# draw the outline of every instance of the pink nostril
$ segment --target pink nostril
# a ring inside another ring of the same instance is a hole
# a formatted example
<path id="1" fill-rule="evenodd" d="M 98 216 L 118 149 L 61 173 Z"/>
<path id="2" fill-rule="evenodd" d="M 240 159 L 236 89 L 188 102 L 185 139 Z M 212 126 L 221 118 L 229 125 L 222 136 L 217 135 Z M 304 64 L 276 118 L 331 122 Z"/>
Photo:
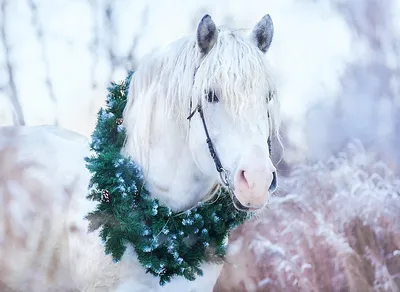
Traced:
<path id="1" fill-rule="evenodd" d="M 245 170 L 241 170 L 237 172 L 236 180 L 238 184 L 242 190 L 249 190 L 253 189 L 256 185 L 257 181 L 256 179 L 257 177 L 257 173 L 255 173 L 249 172 Z"/>
<path id="2" fill-rule="evenodd" d="M 249 187 L 249 183 L 247 178 L 247 174 L 246 171 L 242 170 L 239 173 L 238 179 L 241 185 L 246 188 L 248 189 Z"/>
<path id="3" fill-rule="evenodd" d="M 247 171 L 243 170 L 240 170 L 238 174 L 238 181 L 242 188 L 249 189 L 253 187 L 249 185 L 251 184 L 249 182 L 248 175 L 249 175 Z"/>

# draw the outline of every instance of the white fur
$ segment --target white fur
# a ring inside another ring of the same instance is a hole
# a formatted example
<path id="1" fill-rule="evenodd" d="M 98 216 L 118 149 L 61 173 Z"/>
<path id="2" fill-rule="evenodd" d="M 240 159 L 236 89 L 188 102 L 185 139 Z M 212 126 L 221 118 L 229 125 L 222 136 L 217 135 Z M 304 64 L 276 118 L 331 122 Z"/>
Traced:
<path id="1" fill-rule="evenodd" d="M 207 125 L 223 165 L 230 171 L 232 181 L 238 186 L 244 181 L 237 175 L 244 171 L 249 186 L 239 187 L 235 194 L 241 202 L 254 200 L 259 207 L 265 205 L 269 186 L 274 168 L 268 154 L 267 138 L 278 130 L 276 94 L 271 103 L 266 102 L 271 91 L 275 92 L 275 86 L 264 55 L 248 36 L 243 37 L 227 28 L 220 28 L 215 44 L 205 57 L 200 55 L 194 35 L 177 41 L 167 48 L 146 58 L 133 75 L 127 106 L 124 113 L 124 124 L 127 129 L 127 139 L 123 152 L 142 166 L 152 195 L 176 211 L 187 209 L 193 206 L 205 196 L 220 179 L 207 148 L 205 134 L 198 113 L 194 116 L 189 125 L 188 117 L 190 99 L 203 105 Z M 16 255 L 25 250 L 29 250 L 25 257 L 19 257 L 17 261 L 4 261 L 0 266 L 0 271 L 11 271 L 0 275 L 0 285 L 15 289 L 35 291 L 56 291 L 56 288 L 91 291 L 211 291 L 218 277 L 221 266 L 206 264 L 202 266 L 205 275 L 191 282 L 178 277 L 164 287 L 158 286 L 158 279 L 145 273 L 137 261 L 134 252 L 130 246 L 119 263 L 113 263 L 110 255 L 106 256 L 97 232 L 87 233 L 87 221 L 82 219 L 96 204 L 85 199 L 90 176 L 82 157 L 89 155 L 88 142 L 85 138 L 59 128 L 49 127 L 23 127 L 0 129 L 0 141 L 6 141 L 0 148 L 0 164 L 25 170 L 6 173 L 3 183 L 8 186 L 12 181 L 20 182 L 20 188 L 0 188 L 0 198 L 12 197 L 11 201 L 3 202 L 0 216 L 5 216 L 10 224 L 22 224 L 17 214 L 27 211 L 34 220 L 26 222 L 26 232 L 21 235 L 28 242 L 32 241 L 33 245 L 18 246 L 1 242 L 7 235 L 6 228 L 0 228 L 0 257 Z M 36 249 L 29 249 L 46 239 L 45 252 L 58 255 L 55 260 L 35 267 L 37 277 L 32 275 L 32 266 L 38 261 Z M 35 184 L 41 185 L 40 200 L 32 200 L 36 195 L 30 184 L 18 177 L 22 174 L 35 177 Z M 220 102 L 211 104 L 204 100 L 204 92 L 211 89 L 216 91 Z M 23 164 L 30 160 L 40 165 L 38 171 L 27 174 Z M 43 229 L 28 229 L 32 221 Z M 23 192 L 28 198 L 28 205 L 21 201 Z M 52 215 L 51 228 L 44 228 Z M 14 264 L 25 268 L 18 272 Z M 197 66 L 198 70 L 194 81 L 193 76 Z M 10 156 L 7 151 L 16 154 Z"/>
<path id="2" fill-rule="evenodd" d="M 242 35 L 243 31 L 234 31 L 222 26 L 218 34 L 218 39 L 210 52 L 203 59 L 197 47 L 195 35 L 182 38 L 164 49 L 145 58 L 133 76 L 129 92 L 131 97 L 124 112 L 124 121 L 129 136 L 124 151 L 140 164 L 145 172 L 152 193 L 164 203 L 168 204 L 175 210 L 189 208 L 204 195 L 204 190 L 209 189 L 220 179 L 207 148 L 204 130 L 198 114 L 194 115 L 190 123 L 186 119 L 190 112 L 190 100 L 194 107 L 200 102 L 204 109 L 207 125 L 223 166 L 232 173 L 230 178 L 233 183 L 242 169 L 253 175 L 253 184 L 262 188 L 252 196 L 262 193 L 264 206 L 268 199 L 268 188 L 272 178 L 271 173 L 275 170 L 268 154 L 267 139 L 269 134 L 278 138 L 278 114 L 279 106 L 272 74 L 264 55 L 253 41 L 251 34 Z M 205 93 L 209 90 L 214 90 L 221 101 L 217 104 L 205 102 Z M 266 102 L 271 93 L 273 97 L 269 103 Z M 160 160 L 169 161 L 160 165 Z M 194 80 L 194 71 L 198 68 Z M 252 193 L 246 189 L 246 194 Z"/>

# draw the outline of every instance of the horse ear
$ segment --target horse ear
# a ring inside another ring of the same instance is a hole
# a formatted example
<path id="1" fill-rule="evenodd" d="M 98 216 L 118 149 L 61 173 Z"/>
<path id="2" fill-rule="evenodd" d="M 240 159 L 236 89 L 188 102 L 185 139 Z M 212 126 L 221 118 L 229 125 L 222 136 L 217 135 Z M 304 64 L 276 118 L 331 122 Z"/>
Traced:
<path id="1" fill-rule="evenodd" d="M 197 30 L 197 43 L 199 47 L 200 51 L 203 55 L 207 54 L 212 48 L 215 44 L 217 39 L 218 33 L 217 29 L 215 24 L 211 18 L 207 13 L 206 15 L 204 15 L 199 24 Z"/>
<path id="2" fill-rule="evenodd" d="M 252 40 L 263 53 L 267 52 L 271 44 L 273 38 L 274 32 L 274 26 L 271 18 L 269 14 L 267 14 L 256 24 L 251 34 L 251 38 Z"/>

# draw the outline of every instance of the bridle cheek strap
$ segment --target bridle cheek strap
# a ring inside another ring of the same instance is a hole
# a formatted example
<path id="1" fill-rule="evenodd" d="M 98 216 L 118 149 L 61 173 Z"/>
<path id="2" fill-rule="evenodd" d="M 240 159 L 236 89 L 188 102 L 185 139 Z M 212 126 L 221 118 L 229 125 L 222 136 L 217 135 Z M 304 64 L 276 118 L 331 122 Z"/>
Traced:
<path id="1" fill-rule="evenodd" d="M 203 109 L 199 103 L 194 111 L 194 112 L 197 110 L 201 118 L 206 137 L 206 140 L 210 154 L 214 162 L 216 169 L 219 173 L 223 171 L 222 163 L 221 162 L 210 137 L 208 129 L 205 121 Z M 193 113 L 188 117 L 190 118 L 195 114 Z"/>
<path id="2" fill-rule="evenodd" d="M 229 188 L 231 191 L 232 187 L 229 181 L 229 173 L 223 167 L 220 159 L 217 153 L 214 145 L 209 134 L 209 133 L 206 122 L 205 123 L 204 113 L 202 107 L 200 103 L 199 102 L 195 109 L 191 112 L 187 119 L 189 120 L 193 117 L 196 112 L 196 110 L 199 114 L 202 121 L 203 128 L 206 136 L 206 143 L 207 143 L 210 154 L 214 162 L 216 169 L 220 175 L 221 179 L 225 186 Z"/>

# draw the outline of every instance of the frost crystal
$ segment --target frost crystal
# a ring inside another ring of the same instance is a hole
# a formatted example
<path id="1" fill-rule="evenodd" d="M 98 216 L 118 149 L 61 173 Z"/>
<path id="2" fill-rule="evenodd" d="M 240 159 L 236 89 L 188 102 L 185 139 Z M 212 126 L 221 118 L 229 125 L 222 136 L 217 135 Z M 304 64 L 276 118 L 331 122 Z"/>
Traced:
<path id="1" fill-rule="evenodd" d="M 192 225 L 193 224 L 193 220 L 191 219 L 184 219 L 183 218 L 182 223 L 184 226 L 188 225 Z"/>
<path id="2" fill-rule="evenodd" d="M 393 268 L 400 259 L 399 242 L 400 231 L 399 209 L 400 211 L 399 178 L 373 154 L 366 153 L 358 147 L 352 147 L 341 154 L 326 161 L 296 167 L 283 181 L 281 193 L 271 201 L 268 211 L 254 221 L 240 228 L 235 240 L 229 242 L 231 251 L 227 260 L 232 263 L 232 267 L 238 264 L 248 267 L 239 274 L 234 268 L 227 268 L 226 274 L 221 281 L 225 283 L 224 290 L 230 291 L 235 289 L 230 283 L 231 277 L 238 277 L 234 283 L 247 282 L 257 285 L 263 285 L 262 290 L 298 291 L 305 287 L 309 290 L 317 290 L 321 287 L 329 287 L 334 290 L 348 290 L 353 284 L 359 290 L 384 291 L 392 291 L 398 284 L 393 281 L 399 273 Z M 365 266 L 374 267 L 366 274 Z M 357 287 L 360 283 L 367 283 L 363 288 Z M 331 267 L 326 269 L 317 267 Z M 314 279 L 319 279 L 317 284 Z"/>
<path id="3" fill-rule="evenodd" d="M 152 251 L 152 248 L 150 247 L 144 247 L 143 250 L 143 252 L 148 253 Z"/>
<path id="4" fill-rule="evenodd" d="M 152 215 L 155 216 L 158 214 L 158 206 L 153 206 L 152 211 Z"/>
<path id="5" fill-rule="evenodd" d="M 118 125 L 117 127 L 117 131 L 120 132 L 124 131 L 124 129 L 125 129 L 123 125 Z"/>

